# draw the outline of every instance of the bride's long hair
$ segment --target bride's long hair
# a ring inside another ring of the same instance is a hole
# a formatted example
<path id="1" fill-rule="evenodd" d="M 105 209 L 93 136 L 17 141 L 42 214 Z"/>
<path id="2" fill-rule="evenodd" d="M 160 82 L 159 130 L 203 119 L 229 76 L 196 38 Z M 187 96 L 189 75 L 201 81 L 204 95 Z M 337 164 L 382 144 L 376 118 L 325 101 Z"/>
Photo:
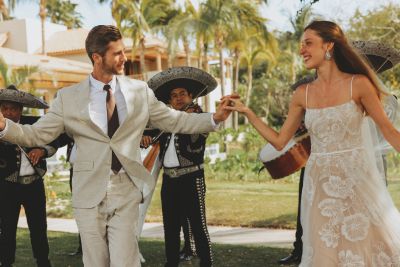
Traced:
<path id="1" fill-rule="evenodd" d="M 383 89 L 376 74 L 366 61 L 361 57 L 349 43 L 342 30 L 336 23 L 329 21 L 312 21 L 309 25 L 305 27 L 304 32 L 308 29 L 314 30 L 323 40 L 325 42 L 334 42 L 333 51 L 333 57 L 337 66 L 342 72 L 354 74 L 361 74 L 367 76 L 371 82 L 375 87 L 377 91 L 379 98 L 387 94 Z"/>

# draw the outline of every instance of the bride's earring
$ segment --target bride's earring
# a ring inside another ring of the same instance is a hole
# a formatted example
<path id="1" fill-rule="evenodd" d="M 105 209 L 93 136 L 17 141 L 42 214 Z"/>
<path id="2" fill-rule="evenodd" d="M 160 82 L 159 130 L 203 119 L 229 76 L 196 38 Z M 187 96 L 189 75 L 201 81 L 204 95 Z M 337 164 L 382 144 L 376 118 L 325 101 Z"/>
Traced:
<path id="1" fill-rule="evenodd" d="M 329 60 L 327 61 L 331 60 L 332 57 L 329 51 L 327 50 L 325 54 L 325 60 Z"/>

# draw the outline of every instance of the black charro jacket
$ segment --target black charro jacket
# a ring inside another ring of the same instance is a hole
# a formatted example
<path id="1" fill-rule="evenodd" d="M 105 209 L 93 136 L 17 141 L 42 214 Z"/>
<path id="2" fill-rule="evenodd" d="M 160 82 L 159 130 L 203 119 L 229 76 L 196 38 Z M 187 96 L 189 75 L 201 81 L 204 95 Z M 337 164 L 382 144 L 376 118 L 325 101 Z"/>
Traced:
<path id="1" fill-rule="evenodd" d="M 209 134 L 175 134 L 174 141 L 175 148 L 179 162 L 179 167 L 186 167 L 195 165 L 199 165 L 204 163 L 204 155 L 206 143 L 206 139 Z M 170 141 L 172 134 L 170 133 L 164 133 L 160 138 L 160 160 L 163 164 L 164 157 Z"/>
<path id="2" fill-rule="evenodd" d="M 21 165 L 21 159 L 22 153 L 20 149 L 17 145 L 6 142 L 0 140 L 0 180 L 4 180 L 16 182 L 18 177 Z M 43 177 L 47 170 L 46 160 L 43 158 L 33 167 L 37 176 Z M 58 147 L 58 140 L 55 140 L 47 146 L 41 148 L 45 148 L 45 157 L 51 156 L 55 153 Z M 21 116 L 20 120 L 20 124 L 32 124 L 36 122 L 40 117 L 28 116 Z M 27 153 L 34 148 L 27 148 L 23 147 L 22 149 Z"/>

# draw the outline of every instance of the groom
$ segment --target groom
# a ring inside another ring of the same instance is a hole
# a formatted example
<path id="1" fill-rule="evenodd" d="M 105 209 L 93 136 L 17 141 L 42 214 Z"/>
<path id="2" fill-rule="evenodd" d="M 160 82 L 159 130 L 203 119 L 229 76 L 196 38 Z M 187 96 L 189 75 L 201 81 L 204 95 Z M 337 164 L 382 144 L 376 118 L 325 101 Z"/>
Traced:
<path id="1" fill-rule="evenodd" d="M 83 262 L 86 267 L 106 267 L 110 266 L 127 267 L 140 266 L 138 246 L 135 236 L 139 204 L 143 198 L 142 189 L 145 183 L 150 187 L 154 186 L 154 180 L 141 164 L 139 144 L 145 127 L 148 122 L 153 126 L 168 132 L 195 133 L 202 133 L 214 130 L 217 124 L 227 118 L 231 113 L 223 108 L 227 105 L 227 100 L 223 101 L 215 114 L 198 114 L 175 111 L 156 99 L 151 89 L 142 81 L 132 80 L 120 75 L 124 73 L 124 65 L 126 61 L 125 49 L 120 32 L 116 27 L 108 25 L 100 25 L 93 28 L 89 33 L 86 40 L 86 49 L 93 66 L 93 73 L 80 83 L 60 90 L 48 113 L 34 125 L 20 125 L 5 119 L 0 112 L 0 139 L 28 147 L 43 145 L 50 142 L 62 133 L 65 132 L 74 139 L 76 146 L 76 157 L 73 176 L 73 203 L 74 213 L 82 239 L 83 251 Z"/>

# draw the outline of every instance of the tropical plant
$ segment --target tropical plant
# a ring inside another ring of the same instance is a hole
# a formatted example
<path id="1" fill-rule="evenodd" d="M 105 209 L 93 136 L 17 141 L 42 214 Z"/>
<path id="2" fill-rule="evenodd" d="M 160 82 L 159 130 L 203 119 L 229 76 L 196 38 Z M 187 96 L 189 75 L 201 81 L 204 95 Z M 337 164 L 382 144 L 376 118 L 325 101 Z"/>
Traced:
<path id="1" fill-rule="evenodd" d="M 140 48 L 140 66 L 141 72 L 146 80 L 145 60 L 144 58 L 145 48 L 145 35 L 151 33 L 151 29 L 161 25 L 167 25 L 176 12 L 173 0 L 113 0 L 109 1 L 103 0 L 99 0 L 99 3 L 110 2 L 112 15 L 123 35 L 132 39 L 132 61 L 134 60 L 137 48 Z"/>
<path id="2" fill-rule="evenodd" d="M 80 13 L 76 11 L 77 3 L 74 3 L 69 0 L 47 0 L 46 6 L 47 14 L 46 16 L 50 19 L 51 22 L 64 25 L 69 29 L 76 28 L 81 28 L 83 25 L 83 18 Z"/>
<path id="3" fill-rule="evenodd" d="M 19 68 L 10 68 L 8 65 L 0 55 L 0 73 L 3 85 L 6 87 L 12 84 L 16 86 L 18 88 L 22 87 L 25 84 L 30 84 L 32 88 L 33 87 L 33 83 L 31 79 L 28 78 L 33 74 L 39 72 L 39 68 L 36 66 L 28 66 L 26 65 Z"/>
<path id="4" fill-rule="evenodd" d="M 163 26 L 163 32 L 168 42 L 168 52 L 174 54 L 179 46 L 179 41 L 182 41 L 183 48 L 186 56 L 186 65 L 191 67 L 191 52 L 190 43 L 191 37 L 195 37 L 195 33 L 191 31 L 187 24 L 188 21 L 192 21 L 198 17 L 199 13 L 190 0 L 185 0 L 183 8 L 177 9 L 175 15 L 168 24 Z"/>
<path id="5" fill-rule="evenodd" d="M 48 16 L 52 22 L 64 24 L 69 28 L 76 27 L 80 27 L 82 24 L 82 16 L 74 10 L 78 4 L 74 4 L 69 0 L 39 0 L 39 15 L 41 23 L 42 54 L 46 54 L 45 38 L 45 21 Z M 25 1 L 11 0 L 6 1 L 0 0 L 0 11 L 2 19 L 11 19 L 10 12 L 15 9 L 16 5 Z M 34 0 L 35 3 L 37 0 Z"/>
<path id="6" fill-rule="evenodd" d="M 252 91 L 253 69 L 254 64 L 258 63 L 259 61 L 266 60 L 271 63 L 275 62 L 276 53 L 278 53 L 277 45 L 274 36 L 268 32 L 266 25 L 267 20 L 260 15 L 258 11 L 259 3 L 253 2 L 255 3 L 250 2 L 238 10 L 239 11 L 238 15 L 241 22 L 238 28 L 232 30 L 226 40 L 227 46 L 233 59 L 233 93 L 236 93 L 239 83 L 239 67 L 247 67 L 247 89 L 244 93 L 244 98 L 247 104 L 249 104 Z M 237 129 L 237 114 L 234 114 L 234 128 Z"/>
<path id="7" fill-rule="evenodd" d="M 18 88 L 26 88 L 31 94 L 35 94 L 34 85 L 33 81 L 29 77 L 34 74 L 39 72 L 39 67 L 35 66 L 27 66 L 27 65 L 17 68 L 10 68 L 0 55 L 0 75 L 2 86 L 6 87 L 10 85 L 14 85 Z M 24 109 L 24 114 L 38 115 L 36 109 Z"/>
<path id="8" fill-rule="evenodd" d="M 346 33 L 351 40 L 367 40 L 380 42 L 400 50 L 400 4 L 395 4 L 393 3 L 368 12 L 364 14 L 357 10 L 350 20 L 349 29 Z M 388 88 L 399 89 L 400 87 L 400 64 L 392 69 L 384 72 L 380 76 Z"/>
<path id="9" fill-rule="evenodd" d="M 238 10 L 237 5 L 239 1 L 210 0 L 209 0 L 204 3 L 202 3 L 203 7 L 203 12 L 201 15 L 201 20 L 204 21 L 207 26 L 207 31 L 213 36 L 213 40 L 214 46 L 217 51 L 219 55 L 220 73 L 220 79 L 221 95 L 225 95 L 224 55 L 223 50 L 226 44 L 225 43 L 227 37 L 233 29 L 237 29 L 240 23 L 239 18 L 236 11 Z"/>

